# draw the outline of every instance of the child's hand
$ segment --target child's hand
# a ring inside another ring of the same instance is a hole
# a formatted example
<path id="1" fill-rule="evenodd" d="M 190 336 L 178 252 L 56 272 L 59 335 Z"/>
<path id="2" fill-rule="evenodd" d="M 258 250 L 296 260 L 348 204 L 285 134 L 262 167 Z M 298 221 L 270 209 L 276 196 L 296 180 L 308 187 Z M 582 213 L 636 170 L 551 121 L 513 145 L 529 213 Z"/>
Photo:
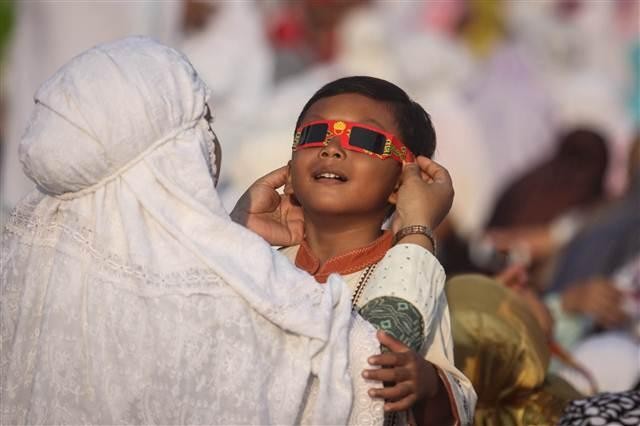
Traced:
<path id="1" fill-rule="evenodd" d="M 288 166 L 284 166 L 258 179 L 240 198 L 230 215 L 233 221 L 240 224 L 257 233 L 272 245 L 287 246 L 300 243 L 304 235 L 304 221 L 301 207 L 297 204 L 291 195 L 285 194 L 279 194 L 276 190 L 286 184 Z"/>
<path id="2" fill-rule="evenodd" d="M 387 347 L 390 351 L 379 355 L 375 355 L 369 358 L 369 364 L 383 367 L 363 371 L 363 377 L 388 383 L 389 387 L 379 388 L 373 388 L 369 390 L 369 396 L 385 399 L 384 410 L 388 412 L 408 410 L 417 402 L 422 401 L 425 397 L 431 398 L 437 393 L 439 378 L 434 367 L 418 354 L 399 341 L 382 331 L 377 331 L 377 337 L 381 344 Z"/>
<path id="3" fill-rule="evenodd" d="M 450 210 L 453 201 L 454 193 L 451 177 L 446 169 L 434 161 L 424 156 L 418 156 L 415 163 L 409 163 L 404 165 L 401 181 L 397 195 L 396 214 L 392 224 L 392 229 L 394 233 L 406 226 L 413 225 L 425 225 L 433 229 L 438 226 Z"/>

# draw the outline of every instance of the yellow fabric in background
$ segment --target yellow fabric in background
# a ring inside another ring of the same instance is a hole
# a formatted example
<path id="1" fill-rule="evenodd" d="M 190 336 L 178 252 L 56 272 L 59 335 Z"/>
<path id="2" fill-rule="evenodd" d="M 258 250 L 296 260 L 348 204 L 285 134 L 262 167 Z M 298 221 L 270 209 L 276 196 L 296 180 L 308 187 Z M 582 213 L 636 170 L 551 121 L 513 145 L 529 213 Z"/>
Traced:
<path id="1" fill-rule="evenodd" d="M 479 57 L 487 57 L 493 50 L 496 44 L 504 38 L 505 34 L 505 6 L 502 0 L 469 0 L 467 3 L 467 12 L 461 30 L 461 36 L 474 54 Z"/>
<path id="2" fill-rule="evenodd" d="M 566 404 L 571 400 L 582 396 L 558 377 L 547 377 L 547 371 L 550 359 L 550 352 L 543 332 L 525 303 L 519 299 L 518 295 L 492 279 L 481 275 L 461 275 L 451 279 L 445 287 L 450 307 L 456 366 L 471 380 L 478 395 L 478 402 L 474 419 L 476 425 L 497 426 L 551 425 L 556 424 Z"/>

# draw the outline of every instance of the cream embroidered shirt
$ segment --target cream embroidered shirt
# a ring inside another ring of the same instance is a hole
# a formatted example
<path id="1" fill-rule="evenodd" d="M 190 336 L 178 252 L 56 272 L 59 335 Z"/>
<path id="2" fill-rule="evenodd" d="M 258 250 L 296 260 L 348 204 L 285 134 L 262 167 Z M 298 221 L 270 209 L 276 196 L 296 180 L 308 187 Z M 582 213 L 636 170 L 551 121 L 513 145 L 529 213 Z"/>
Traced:
<path id="1" fill-rule="evenodd" d="M 474 411 L 477 397 L 470 380 L 454 366 L 453 343 L 450 322 L 448 303 L 444 292 L 445 274 L 444 270 L 436 258 L 430 252 L 415 244 L 402 244 L 389 251 L 392 243 L 392 236 L 388 231 L 370 245 L 330 259 L 322 264 L 316 259 L 306 243 L 281 249 L 281 252 L 299 267 L 314 275 L 321 283 L 332 273 L 340 273 L 354 295 L 369 265 L 375 265 L 356 303 L 359 308 L 373 298 L 384 295 L 402 297 L 420 308 L 425 320 L 425 338 L 421 352 L 426 360 L 435 365 L 447 390 L 457 424 L 463 425 L 472 424 Z M 414 258 L 416 262 L 407 262 Z"/>

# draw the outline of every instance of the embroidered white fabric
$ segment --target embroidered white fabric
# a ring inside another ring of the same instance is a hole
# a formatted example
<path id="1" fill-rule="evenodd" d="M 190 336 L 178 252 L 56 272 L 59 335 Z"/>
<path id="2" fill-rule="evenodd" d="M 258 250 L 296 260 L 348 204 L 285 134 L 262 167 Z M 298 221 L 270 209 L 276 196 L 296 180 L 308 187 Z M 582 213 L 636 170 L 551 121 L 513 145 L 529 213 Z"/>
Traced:
<path id="1" fill-rule="evenodd" d="M 371 324 L 354 312 L 352 326 L 350 330 L 349 339 L 352 343 L 349 350 L 350 369 L 353 373 L 352 378 L 354 385 L 354 389 L 365 389 L 382 387 L 380 383 L 365 379 L 358 372 L 373 368 L 366 361 L 371 354 L 379 352 L 379 344 L 375 338 L 376 330 Z M 356 392 L 354 396 L 353 405 L 348 424 L 361 426 L 370 425 L 380 425 L 384 423 L 383 399 L 373 399 L 365 392 Z M 311 380 L 308 389 L 308 398 L 305 403 L 300 423 L 302 425 L 312 425 L 317 424 L 312 417 L 319 391 L 318 380 Z M 398 426 L 405 423 L 396 423 Z"/>
<path id="2" fill-rule="evenodd" d="M 389 250 L 384 257 L 377 265 L 370 277 L 357 303 L 359 308 L 376 297 L 388 295 L 405 298 L 419 308 L 425 322 L 425 338 L 421 352 L 426 360 L 437 366 L 450 398 L 455 405 L 457 425 L 472 425 L 477 397 L 471 382 L 454 364 L 453 342 L 448 304 L 444 290 L 446 274 L 443 268 L 435 256 L 425 249 L 415 244 L 398 244 Z M 358 271 L 342 276 L 353 294 L 356 290 L 364 272 Z M 280 250 L 294 263 L 299 246 L 292 246 Z M 396 413 L 392 423 L 398 425 L 408 423 L 406 413 Z"/>
<path id="3" fill-rule="evenodd" d="M 35 109 L 20 148 L 25 171 L 40 187 L 16 208 L 2 236 L 0 319 L 0 424 L 292 424 L 301 418 L 309 382 L 316 381 L 317 392 L 309 418 L 313 424 L 346 424 L 350 418 L 359 423 L 380 423 L 382 408 L 366 396 L 367 384 L 358 378 L 366 358 L 378 345 L 368 325 L 352 326 L 349 290 L 335 277 L 321 287 L 256 235 L 232 222 L 223 208 L 214 187 L 210 160 L 212 139 L 204 116 L 208 90 L 182 54 L 148 39 L 136 37 L 98 46 L 71 60 L 37 91 Z M 350 367 L 349 359 L 363 361 Z"/>

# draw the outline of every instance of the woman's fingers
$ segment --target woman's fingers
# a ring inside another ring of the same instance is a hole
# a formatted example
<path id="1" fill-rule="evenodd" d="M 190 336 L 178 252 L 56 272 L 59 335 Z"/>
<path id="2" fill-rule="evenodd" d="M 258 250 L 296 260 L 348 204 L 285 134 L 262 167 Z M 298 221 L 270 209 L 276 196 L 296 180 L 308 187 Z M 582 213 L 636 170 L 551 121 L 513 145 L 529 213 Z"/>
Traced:
<path id="1" fill-rule="evenodd" d="M 426 179 L 430 179 L 435 182 L 443 183 L 450 182 L 451 178 L 449 173 L 446 168 L 445 168 L 436 162 L 424 156 L 417 156 L 416 162 L 423 174 Z"/>
<path id="2" fill-rule="evenodd" d="M 258 180 L 256 183 L 264 184 L 274 189 L 279 188 L 286 184 L 287 180 L 288 172 L 288 165 L 285 165 L 268 173 L 260 178 Z"/>
<path id="3" fill-rule="evenodd" d="M 405 163 L 402 172 L 400 180 L 401 185 L 412 179 L 424 180 L 421 175 L 421 171 L 419 166 L 415 163 Z"/>

